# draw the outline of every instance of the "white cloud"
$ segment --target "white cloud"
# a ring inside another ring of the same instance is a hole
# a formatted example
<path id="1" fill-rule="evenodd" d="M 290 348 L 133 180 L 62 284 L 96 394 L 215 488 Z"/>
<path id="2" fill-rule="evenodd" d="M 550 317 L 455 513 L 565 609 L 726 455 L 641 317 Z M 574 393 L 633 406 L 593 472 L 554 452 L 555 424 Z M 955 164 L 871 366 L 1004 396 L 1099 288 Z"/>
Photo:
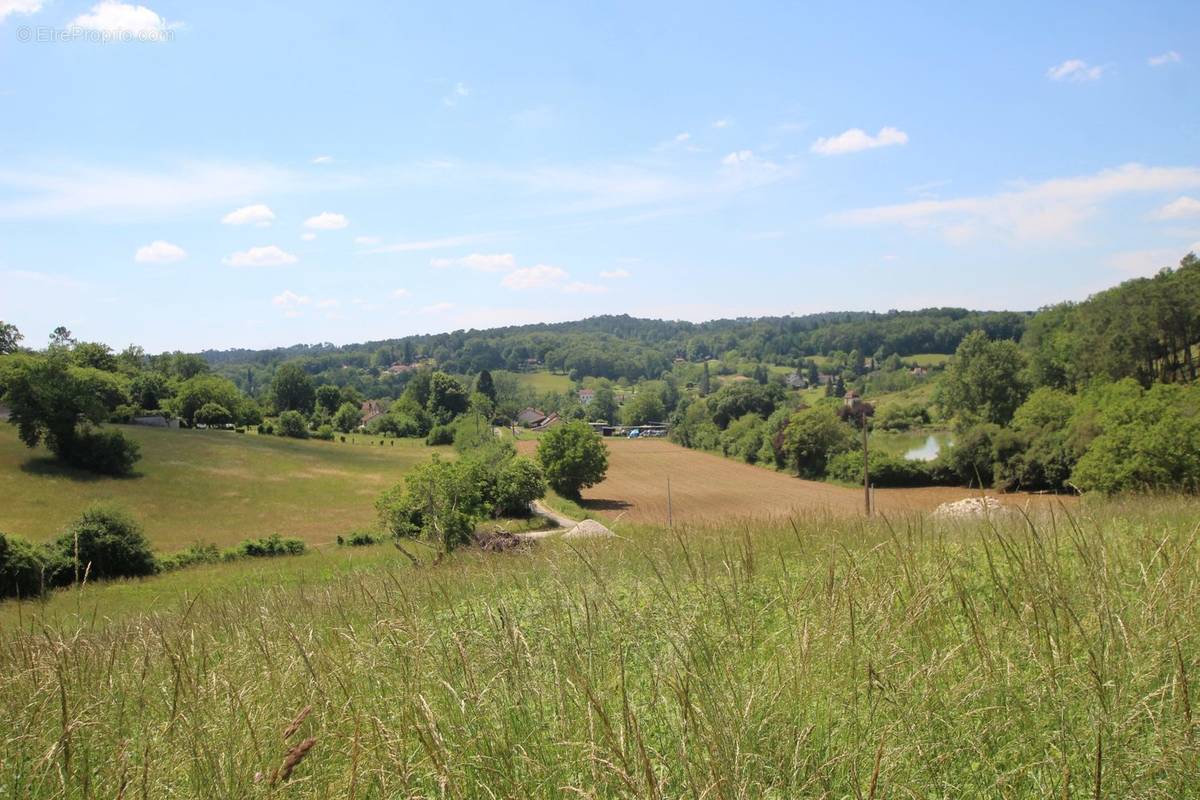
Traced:
<path id="1" fill-rule="evenodd" d="M 316 303 L 316 307 L 324 309 L 340 307 L 340 300 L 330 298 L 320 300 Z"/>
<path id="2" fill-rule="evenodd" d="M 267 206 L 263 204 L 255 204 L 239 208 L 225 215 L 221 220 L 224 225 L 238 225 L 253 224 L 261 227 L 268 226 L 277 218 L 274 212 Z"/>
<path id="3" fill-rule="evenodd" d="M 300 295 L 294 292 L 289 289 L 285 289 L 282 293 L 272 298 L 272 304 L 280 307 L 289 308 L 300 306 L 308 305 L 312 302 L 310 297 Z"/>
<path id="4" fill-rule="evenodd" d="M 183 248 L 165 241 L 157 240 L 148 245 L 138 248 L 134 257 L 135 262 L 140 263 L 163 264 L 176 262 L 186 257 L 186 253 Z"/>
<path id="5" fill-rule="evenodd" d="M 1153 67 L 1158 67 L 1173 63 L 1178 63 L 1182 61 L 1181 55 L 1175 51 L 1171 50 L 1155 56 L 1148 57 L 1147 63 Z"/>
<path id="6" fill-rule="evenodd" d="M 1103 202 L 1128 194 L 1176 191 L 1200 186 L 1200 167 L 1150 167 L 1134 163 L 1088 175 L 1054 179 L 1032 184 L 1017 184 L 1014 188 L 990 195 L 942 200 L 925 200 L 852 210 L 831 215 L 828 220 L 837 224 L 860 225 L 894 224 L 939 230 L 953 241 L 965 241 L 987 232 L 1019 240 L 1051 239 L 1073 234 L 1081 223 L 1092 216 Z"/>
<path id="7" fill-rule="evenodd" d="M 443 99 L 443 104 L 449 107 L 456 105 L 459 99 L 466 97 L 470 95 L 470 89 L 462 82 L 457 82 L 451 90 Z"/>
<path id="8" fill-rule="evenodd" d="M 90 13 L 82 14 L 70 22 L 71 27 L 103 32 L 109 34 L 125 34 L 135 37 L 140 41 L 166 41 L 170 39 L 172 30 L 177 24 L 169 23 L 157 13 L 145 6 L 122 3 L 115 0 L 104 0 L 91 8 Z"/>
<path id="9" fill-rule="evenodd" d="M 520 290 L 546 288 L 560 284 L 569 277 L 566 271 L 558 267 L 547 265 L 536 265 L 532 267 L 519 268 L 505 275 L 501 284 L 507 288 Z"/>
<path id="10" fill-rule="evenodd" d="M 431 260 L 431 266 L 440 269 L 455 267 L 461 267 L 480 272 L 499 272 L 511 270 L 516 267 L 516 260 L 514 254 L 481 254 L 478 253 L 459 258 L 436 258 Z"/>
<path id="11" fill-rule="evenodd" d="M 1092 66 L 1080 59 L 1070 59 L 1048 69 L 1047 75 L 1051 80 L 1060 81 L 1083 82 L 1098 80 L 1102 75 L 1105 69 L 1101 66 Z"/>
<path id="12" fill-rule="evenodd" d="M 601 271 L 599 274 L 602 279 L 622 279 L 631 277 L 631 274 L 628 270 L 621 268 L 613 270 Z"/>
<path id="13" fill-rule="evenodd" d="M 315 165 L 321 165 L 331 163 L 334 161 L 333 157 L 329 155 L 318 155 L 311 160 L 311 163 Z"/>
<path id="14" fill-rule="evenodd" d="M 392 296 L 398 299 L 402 299 L 410 296 L 411 294 L 410 290 L 403 288 L 397 288 L 392 292 Z"/>
<path id="15" fill-rule="evenodd" d="M 272 267 L 289 265 L 298 262 L 297 257 L 274 245 L 248 248 L 248 250 L 236 252 L 227 257 L 223 260 L 225 264 L 235 267 Z"/>
<path id="16" fill-rule="evenodd" d="M 1184 195 L 1156 210 L 1151 217 L 1162 220 L 1171 220 L 1197 216 L 1200 216 L 1200 200 Z"/>
<path id="17" fill-rule="evenodd" d="M 41 9 L 43 4 L 42 0 L 0 0 L 0 23 L 11 14 L 20 14 L 27 15 L 35 13 Z"/>
<path id="18" fill-rule="evenodd" d="M 729 166 L 735 166 L 749 162 L 754 159 L 754 155 L 751 150 L 745 149 L 729 153 L 722 160 L 722 164 Z"/>
<path id="19" fill-rule="evenodd" d="M 712 123 L 712 127 L 718 129 L 723 129 L 729 127 L 731 124 L 731 120 L 724 118 L 716 120 Z"/>
<path id="20" fill-rule="evenodd" d="M 332 230 L 345 229 L 349 224 L 349 220 L 344 215 L 330 212 L 322 212 L 322 213 L 309 218 L 304 222 L 304 226 L 313 230 Z"/>
<path id="21" fill-rule="evenodd" d="M 452 303 L 446 302 L 441 302 L 426 306 L 420 310 L 424 313 L 443 313 L 451 310 L 455 307 Z"/>
<path id="22" fill-rule="evenodd" d="M 895 145 L 905 145 L 908 141 L 908 136 L 904 131 L 885 125 L 874 137 L 860 128 L 853 128 L 835 136 L 818 138 L 811 146 L 811 152 L 825 156 L 842 155 L 877 148 Z"/>
<path id="23" fill-rule="evenodd" d="M 300 237 L 303 241 L 313 241 L 317 239 L 317 234 L 313 232 L 303 232 Z"/>
<path id="24" fill-rule="evenodd" d="M 353 238 L 354 244 L 361 246 L 375 246 L 381 244 L 381 238 L 374 236 L 357 236 Z"/>

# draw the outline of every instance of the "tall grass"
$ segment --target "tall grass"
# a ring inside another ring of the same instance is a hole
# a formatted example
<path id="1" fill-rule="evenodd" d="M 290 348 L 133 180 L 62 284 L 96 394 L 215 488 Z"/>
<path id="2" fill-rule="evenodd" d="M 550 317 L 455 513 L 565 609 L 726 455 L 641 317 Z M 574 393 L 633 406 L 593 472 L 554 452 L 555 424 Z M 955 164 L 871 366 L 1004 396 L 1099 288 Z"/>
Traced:
<path id="1" fill-rule="evenodd" d="M 122 586 L 97 586 L 19 609 L 21 619 L 0 630 L 0 797 L 569 797 L 730 798 L 1193 797 L 1200 794 L 1196 733 L 1200 614 L 1199 503 L 1187 500 L 1149 500 L 1027 520 L 935 525 L 917 519 L 868 523 L 814 519 L 674 530 L 619 528 L 620 540 L 551 543 L 525 553 L 494 555 L 465 552 L 420 570 L 381 547 L 360 569 L 282 586 L 243 583 L 160 604 L 156 610 L 107 616 L 106 599 Z"/>

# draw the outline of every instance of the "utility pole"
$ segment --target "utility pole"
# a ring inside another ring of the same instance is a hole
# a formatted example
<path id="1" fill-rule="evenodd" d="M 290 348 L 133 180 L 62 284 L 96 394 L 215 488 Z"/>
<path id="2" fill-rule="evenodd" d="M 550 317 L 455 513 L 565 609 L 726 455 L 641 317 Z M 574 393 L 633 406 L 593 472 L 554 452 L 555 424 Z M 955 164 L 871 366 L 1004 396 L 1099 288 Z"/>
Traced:
<path id="1" fill-rule="evenodd" d="M 860 402 L 860 419 L 862 428 L 864 461 L 863 465 L 864 483 L 865 510 L 868 517 L 872 516 L 872 508 L 869 475 L 868 442 L 868 433 L 866 413 L 866 406 Z"/>

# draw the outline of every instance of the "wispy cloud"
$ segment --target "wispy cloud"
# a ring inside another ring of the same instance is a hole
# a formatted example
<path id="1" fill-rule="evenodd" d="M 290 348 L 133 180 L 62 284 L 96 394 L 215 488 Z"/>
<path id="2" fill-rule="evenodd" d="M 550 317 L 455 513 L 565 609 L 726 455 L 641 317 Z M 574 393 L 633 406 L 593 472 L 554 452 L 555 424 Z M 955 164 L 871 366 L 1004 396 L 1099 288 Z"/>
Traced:
<path id="1" fill-rule="evenodd" d="M 186 251 L 177 245 L 161 240 L 157 240 L 148 245 L 140 247 L 136 250 L 134 258 L 136 263 L 163 264 L 178 262 L 186 257 Z"/>
<path id="2" fill-rule="evenodd" d="M 631 273 L 627 270 L 623 268 L 617 268 L 619 269 L 600 271 L 599 276 L 603 279 L 609 280 L 614 279 L 623 279 L 631 277 Z"/>
<path id="3" fill-rule="evenodd" d="M 20 14 L 27 15 L 36 13 L 42 8 L 43 4 L 42 0 L 0 0 L 0 23 L 8 16 L 12 14 Z"/>
<path id="4" fill-rule="evenodd" d="M 304 226 L 312 230 L 317 230 L 326 231 L 344 229 L 349 225 L 349 220 L 345 215 L 337 213 L 327 212 L 323 212 L 305 220 Z"/>
<path id="5" fill-rule="evenodd" d="M 1170 64 L 1182 62 L 1182 56 L 1174 50 L 1170 50 L 1161 54 L 1149 57 L 1147 60 L 1148 65 L 1154 67 L 1164 66 Z"/>
<path id="6" fill-rule="evenodd" d="M 469 88 L 462 82 L 457 82 L 447 94 L 442 99 L 443 104 L 448 107 L 454 107 L 463 98 L 468 97 L 471 93 Z"/>
<path id="7" fill-rule="evenodd" d="M 222 218 L 222 223 L 228 225 L 237 225 L 254 224 L 260 226 L 269 226 L 276 218 L 274 212 L 267 206 L 263 204 L 254 204 L 231 211 Z"/>
<path id="8" fill-rule="evenodd" d="M 859 128 L 849 129 L 835 136 L 818 138 L 811 146 L 810 151 L 823 156 L 835 156 L 888 146 L 903 145 L 908 142 L 908 136 L 904 131 L 885 125 L 874 137 Z"/>
<path id="9" fill-rule="evenodd" d="M 545 265 L 535 265 L 535 266 L 516 269 L 505 276 L 502 280 L 502 285 L 508 288 L 520 290 L 545 288 L 562 284 L 568 277 L 568 273 L 560 267 Z"/>
<path id="10" fill-rule="evenodd" d="M 898 225 L 939 230 L 953 241 L 964 241 L 987 232 L 1019 240 L 1045 239 L 1073 234 L 1081 223 L 1093 215 L 1102 203 L 1127 194 L 1177 191 L 1200 186 L 1200 167 L 1150 167 L 1134 163 L 1088 175 L 1054 179 L 1032 184 L 1018 184 L 1015 188 L 990 195 L 941 200 L 926 200 L 858 209 L 833 214 L 828 219 L 837 225 Z"/>
<path id="11" fill-rule="evenodd" d="M 235 252 L 223 260 L 225 264 L 235 267 L 246 268 L 286 266 L 297 263 L 298 258 L 275 245 L 252 247 L 244 251 Z"/>
<path id="12" fill-rule="evenodd" d="M 1058 81 L 1085 82 L 1097 80 L 1103 75 L 1105 68 L 1098 65 L 1091 65 L 1080 59 L 1070 59 L 1048 69 L 1047 75 L 1051 80 Z"/>
<path id="13" fill-rule="evenodd" d="M 516 257 L 512 254 L 484 254 L 476 253 L 458 258 L 435 258 L 431 260 L 431 266 L 438 269 L 445 269 L 455 267 L 460 267 L 481 272 L 502 272 L 511 270 L 516 267 Z"/>
<path id="14" fill-rule="evenodd" d="M 333 157 L 329 155 L 318 155 L 311 160 L 311 163 L 315 165 L 321 165 L 328 164 L 333 162 Z"/>
<path id="15" fill-rule="evenodd" d="M 380 254 L 414 252 L 459 247 L 478 242 L 490 237 L 486 235 L 464 235 L 424 240 L 408 241 L 376 246 L 362 252 L 369 254 Z"/>
<path id="16" fill-rule="evenodd" d="M 1165 205 L 1152 214 L 1152 218 L 1163 220 L 1173 220 L 1194 217 L 1200 217 L 1200 200 L 1184 195 Z"/>
<path id="17" fill-rule="evenodd" d="M 158 169 L 81 166 L 68 166 L 30 170 L 0 169 L 0 187 L 11 199 L 0 205 L 0 218 L 13 219 L 49 218 L 89 214 L 106 218 L 157 218 L 198 208 L 226 206 L 274 193 L 334 187 L 345 184 L 339 179 L 318 183 L 270 165 L 217 162 L 183 162 L 164 166 Z"/>

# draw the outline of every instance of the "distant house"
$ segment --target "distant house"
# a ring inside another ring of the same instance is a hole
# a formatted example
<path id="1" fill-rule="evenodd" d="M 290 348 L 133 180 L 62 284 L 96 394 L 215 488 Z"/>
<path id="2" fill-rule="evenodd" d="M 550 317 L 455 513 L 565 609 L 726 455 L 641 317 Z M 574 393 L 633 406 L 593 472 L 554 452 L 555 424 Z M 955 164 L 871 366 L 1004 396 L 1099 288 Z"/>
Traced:
<path id="1" fill-rule="evenodd" d="M 531 407 L 526 407 L 517 414 L 516 420 L 519 424 L 527 426 L 532 426 L 547 418 L 547 415 L 541 410 Z"/>
<path id="2" fill-rule="evenodd" d="M 818 375 L 818 382 L 820 385 L 833 384 L 836 380 L 836 376 L 829 373 L 820 372 Z"/>
<path id="3" fill-rule="evenodd" d="M 916 377 L 926 377 L 928 374 L 928 368 L 921 366 L 915 366 L 910 370 L 910 374 Z"/>
<path id="4" fill-rule="evenodd" d="M 379 400 L 369 400 L 363 402 L 360 409 L 362 418 L 361 426 L 365 426 L 374 420 L 384 415 L 387 411 Z"/>
<path id="5" fill-rule="evenodd" d="M 794 371 L 785 377 L 785 383 L 789 388 L 796 389 L 803 389 L 808 387 L 808 383 L 807 378 Z"/>
<path id="6" fill-rule="evenodd" d="M 418 365 L 412 364 L 394 363 L 386 370 L 391 374 L 398 375 L 418 369 Z"/>
<path id="7" fill-rule="evenodd" d="M 531 426 L 531 429 L 537 431 L 545 430 L 553 426 L 561 423 L 562 421 L 558 413 L 552 411 L 552 413 Z"/>
<path id="8" fill-rule="evenodd" d="M 581 405 L 586 406 L 590 404 L 595 398 L 595 391 L 592 389 L 588 389 L 579 389 L 578 396 Z"/>
<path id="9" fill-rule="evenodd" d="M 861 402 L 861 397 L 855 390 L 848 390 L 843 398 L 844 405 L 849 408 L 856 409 Z"/>

